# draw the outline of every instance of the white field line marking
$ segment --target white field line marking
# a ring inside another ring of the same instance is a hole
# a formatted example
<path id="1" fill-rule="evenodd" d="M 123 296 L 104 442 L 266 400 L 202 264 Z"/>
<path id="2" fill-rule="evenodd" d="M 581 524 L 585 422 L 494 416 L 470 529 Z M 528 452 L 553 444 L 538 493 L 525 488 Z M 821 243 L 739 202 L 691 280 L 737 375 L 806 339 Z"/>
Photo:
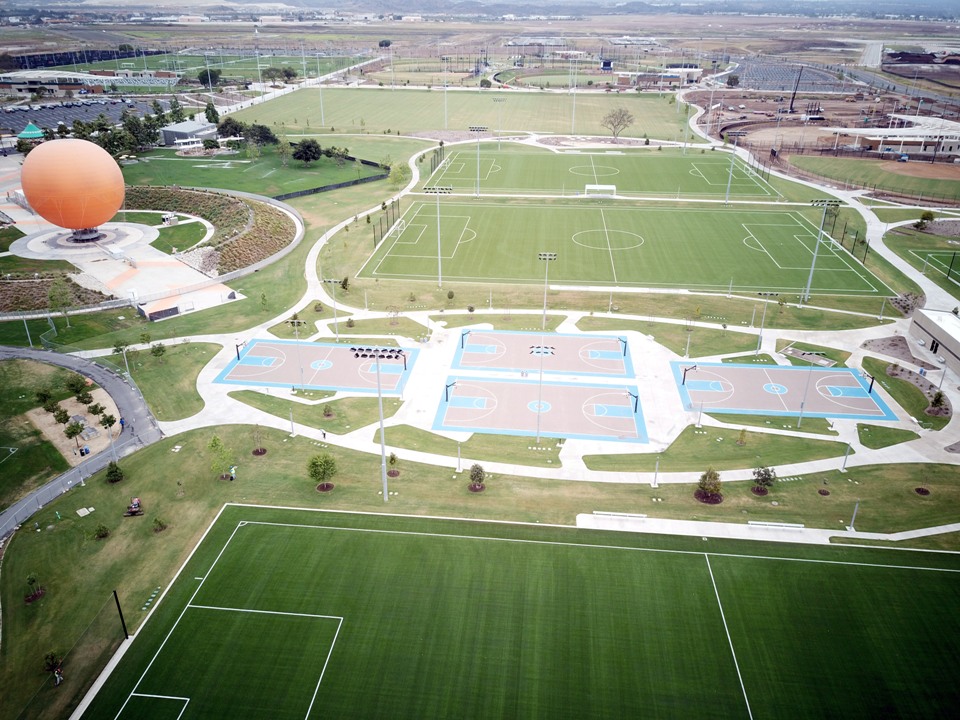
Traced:
<path id="1" fill-rule="evenodd" d="M 254 525 L 338 531 L 418 537 L 430 537 L 463 540 L 476 540 L 550 546 L 610 550 L 623 550 L 641 552 L 701 556 L 703 551 L 632 547 L 628 546 L 536 540 L 425 532 L 419 531 L 385 530 L 369 528 L 349 528 L 320 525 L 309 525 L 297 523 L 287 523 L 249 520 L 247 524 Z M 858 562 L 758 555 L 750 555 L 739 553 L 722 553 L 714 552 L 710 554 L 719 557 L 796 562 L 841 566 L 955 573 L 960 573 L 960 569 Z"/>
<path id="2" fill-rule="evenodd" d="M 613 275 L 613 282 L 618 283 L 615 266 L 615 262 L 613 257 L 609 234 L 603 210 L 601 208 L 600 213 L 605 237 L 608 247 L 608 252 L 611 264 Z"/>
<path id="3" fill-rule="evenodd" d="M 748 717 L 752 720 L 753 717 L 744 683 L 737 659 L 731 636 L 727 625 L 718 590 L 710 563 L 708 554 L 704 553 L 704 557 L 706 561 L 711 581 L 715 594 L 726 634 L 741 688 L 746 706 Z"/>
<path id="4" fill-rule="evenodd" d="M 326 619 L 336 619 L 342 621 L 343 617 L 329 615 L 266 610 L 243 608 L 189 604 L 188 607 L 195 609 L 204 609 L 216 611 L 261 614 L 287 616 Z"/>
<path id="5" fill-rule="evenodd" d="M 599 183 L 596 172 L 595 162 L 593 156 L 591 156 L 591 166 L 594 178 L 594 184 L 599 184 Z"/>
<path id="6" fill-rule="evenodd" d="M 165 645 L 186 613 L 195 597 L 229 545 L 239 528 L 248 523 L 245 522 L 237 525 L 209 568 L 204 578 L 198 585 L 187 604 L 182 611 L 143 672 L 134 687 L 131 693 L 125 701 L 114 719 L 115 720 L 119 718 L 130 699 L 143 680 L 157 658 L 162 651 Z"/>
<path id="7" fill-rule="evenodd" d="M 780 401 L 782 406 L 785 411 L 790 411 L 790 409 L 787 405 L 785 401 L 783 396 L 789 393 L 784 393 L 780 394 L 777 394 L 777 397 Z M 763 373 L 771 385 L 779 385 L 771 376 L 768 370 L 764 369 Z"/>
<path id="8" fill-rule="evenodd" d="M 334 648 L 336 644 L 343 621 L 340 617 L 338 624 L 338 626 L 331 644 L 312 697 L 305 716 L 305 720 L 310 717 L 311 712 L 316 700 L 317 694 L 330 660 Z"/>
<path id="9" fill-rule="evenodd" d="M 183 701 L 183 705 L 180 712 L 177 716 L 177 720 L 181 718 L 189 705 L 190 699 L 185 697 L 150 694 L 142 693 L 132 693 L 132 696 L 139 697 L 153 698 L 157 699 L 178 700 Z"/>

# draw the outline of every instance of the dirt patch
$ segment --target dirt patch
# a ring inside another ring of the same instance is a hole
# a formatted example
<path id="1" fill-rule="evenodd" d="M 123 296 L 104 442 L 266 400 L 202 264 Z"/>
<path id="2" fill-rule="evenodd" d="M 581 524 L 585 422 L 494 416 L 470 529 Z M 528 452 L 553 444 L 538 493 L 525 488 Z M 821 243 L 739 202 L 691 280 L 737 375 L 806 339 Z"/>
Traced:
<path id="1" fill-rule="evenodd" d="M 960 237 L 960 220 L 937 220 L 927 226 L 926 233 L 947 237 Z"/>
<path id="2" fill-rule="evenodd" d="M 913 364 L 928 370 L 937 370 L 937 366 L 917 358 L 913 354 L 905 337 L 898 335 L 866 341 L 860 346 L 864 349 L 886 355 L 895 358 L 899 361 Z"/>
<path id="3" fill-rule="evenodd" d="M 65 409 L 71 417 L 78 415 L 85 417 L 85 425 L 98 429 L 98 436 L 83 440 L 82 436 L 74 440 L 67 438 L 63 431 L 65 426 L 56 422 L 53 415 L 40 408 L 36 408 L 25 413 L 30 422 L 41 432 L 45 439 L 52 443 L 63 456 L 71 467 L 78 465 L 86 459 L 77 452 L 77 439 L 81 447 L 85 446 L 90 448 L 92 455 L 110 449 L 110 431 L 100 426 L 97 418 L 88 412 L 87 407 L 72 397 L 60 402 L 61 407 Z M 102 405 L 105 409 L 105 414 L 112 414 L 118 421 L 111 429 L 115 440 L 118 437 L 121 429 L 119 425 L 119 413 L 115 404 L 106 391 L 101 388 L 91 390 L 94 402 Z"/>
<path id="4" fill-rule="evenodd" d="M 955 166 L 944 163 L 912 162 L 891 162 L 884 166 L 884 172 L 905 176 L 929 179 L 957 180 L 958 174 Z"/>

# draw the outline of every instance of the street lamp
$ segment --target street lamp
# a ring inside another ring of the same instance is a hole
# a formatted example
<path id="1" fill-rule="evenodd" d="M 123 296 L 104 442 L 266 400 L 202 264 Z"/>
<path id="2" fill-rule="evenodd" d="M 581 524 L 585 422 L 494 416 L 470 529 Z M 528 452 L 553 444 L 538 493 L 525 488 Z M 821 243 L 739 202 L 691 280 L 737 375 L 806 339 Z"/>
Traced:
<path id="1" fill-rule="evenodd" d="M 476 188 L 476 196 L 479 197 L 480 193 L 480 138 L 482 133 L 487 132 L 488 128 L 487 126 L 479 125 L 468 126 L 469 131 L 477 134 L 477 154 L 476 161 L 477 165 Z"/>
<path id="2" fill-rule="evenodd" d="M 433 186 L 424 188 L 424 192 L 428 194 L 434 194 L 436 198 L 437 234 L 437 238 L 438 280 L 438 288 L 442 288 L 442 267 L 441 236 L 440 206 L 439 195 L 452 193 L 453 188 L 448 186 Z"/>
<path id="3" fill-rule="evenodd" d="M 356 359 L 374 359 L 376 368 L 378 404 L 380 433 L 382 490 L 384 503 L 388 502 L 388 486 L 386 466 L 384 418 L 382 403 L 382 394 L 380 370 L 380 359 L 393 360 L 402 358 L 406 370 L 406 358 L 402 349 L 373 347 L 356 347 L 351 349 Z"/>
<path id="4" fill-rule="evenodd" d="M 540 252 L 538 255 L 538 259 L 545 262 L 545 273 L 544 296 L 542 322 L 542 330 L 545 330 L 546 318 L 548 281 L 549 271 L 549 265 L 551 261 L 555 261 L 559 255 L 555 252 Z"/>
<path id="5" fill-rule="evenodd" d="M 322 82 L 320 66 L 320 54 L 316 53 L 318 77 L 318 88 L 321 118 L 321 126 L 325 126 L 324 111 L 322 91 Z"/>
<path id="6" fill-rule="evenodd" d="M 540 419 L 543 409 L 542 396 L 543 374 L 543 359 L 545 355 L 555 355 L 555 348 L 551 346 L 545 346 L 542 334 L 541 337 L 541 345 L 530 346 L 530 354 L 539 355 L 539 369 L 538 398 L 535 410 L 537 418 L 536 433 L 536 444 L 540 445 Z"/>
<path id="7" fill-rule="evenodd" d="M 822 216 L 815 243 L 810 271 L 803 299 L 804 302 L 808 303 L 810 299 L 810 292 L 815 269 L 818 251 L 828 208 L 833 207 L 837 207 L 841 204 L 839 200 L 831 199 L 818 199 L 811 201 L 811 206 L 823 208 Z"/>

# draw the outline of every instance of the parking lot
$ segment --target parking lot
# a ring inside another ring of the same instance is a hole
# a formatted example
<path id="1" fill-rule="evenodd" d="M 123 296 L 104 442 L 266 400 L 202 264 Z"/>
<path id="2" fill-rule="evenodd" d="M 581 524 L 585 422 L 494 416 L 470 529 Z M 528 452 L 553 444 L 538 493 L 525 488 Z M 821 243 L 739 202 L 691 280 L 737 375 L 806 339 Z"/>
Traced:
<path id="1" fill-rule="evenodd" d="M 130 99 L 82 97 L 78 99 L 48 100 L 42 103 L 11 105 L 4 106 L 0 114 L 0 125 L 5 135 L 17 135 L 31 122 L 42 129 L 56 129 L 61 122 L 71 127 L 75 119 L 90 123 L 102 113 L 113 124 L 119 123 L 121 115 L 124 111 L 135 112 L 141 117 L 153 113 L 152 101 Z M 166 111 L 168 105 L 166 101 L 161 101 Z"/>

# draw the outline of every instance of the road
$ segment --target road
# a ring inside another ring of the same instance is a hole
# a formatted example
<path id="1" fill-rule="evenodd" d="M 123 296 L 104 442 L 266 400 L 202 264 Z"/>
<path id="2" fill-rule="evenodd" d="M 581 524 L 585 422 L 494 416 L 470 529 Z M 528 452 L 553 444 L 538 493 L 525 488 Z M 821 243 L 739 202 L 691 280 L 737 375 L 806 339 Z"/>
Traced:
<path id="1" fill-rule="evenodd" d="M 0 346 L 0 361 L 14 359 L 26 359 L 39 361 L 73 370 L 90 378 L 110 395 L 125 423 L 118 440 L 113 444 L 116 455 L 121 457 L 160 440 L 164 436 L 138 389 L 124 378 L 99 364 L 76 356 L 60 354 L 51 351 L 4 346 Z M 113 453 L 105 450 L 57 477 L 0 513 L 0 538 L 6 537 L 16 526 L 25 522 L 41 507 L 103 468 L 113 459 Z"/>

